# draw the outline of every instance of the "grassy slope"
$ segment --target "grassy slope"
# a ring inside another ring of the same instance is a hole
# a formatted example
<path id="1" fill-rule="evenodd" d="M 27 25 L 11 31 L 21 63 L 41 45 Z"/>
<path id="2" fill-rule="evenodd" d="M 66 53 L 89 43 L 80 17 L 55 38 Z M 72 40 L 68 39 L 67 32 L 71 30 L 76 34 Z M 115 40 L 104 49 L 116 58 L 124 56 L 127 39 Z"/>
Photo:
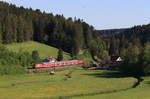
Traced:
<path id="1" fill-rule="evenodd" d="M 86 71 L 82 69 L 78 68 L 71 68 L 66 70 L 61 71 L 57 71 L 55 75 L 51 76 L 46 73 L 31 74 L 12 76 L 1 76 L 0 83 L 0 99 L 48 99 L 53 97 L 73 95 L 84 94 L 93 93 L 110 91 L 128 88 L 129 87 L 135 82 L 135 79 L 131 78 L 113 78 L 97 77 L 92 74 L 101 73 L 103 73 L 103 71 Z M 74 70 L 72 74 L 72 78 L 67 79 L 69 80 L 64 80 L 65 74 L 70 72 L 70 71 Z M 100 98 L 96 98 L 94 99 L 98 99 Z M 94 98 L 89 98 L 92 99 Z"/>
<path id="2" fill-rule="evenodd" d="M 90 96 L 77 97 L 71 98 L 69 99 L 150 99 L 150 93 L 149 95 L 150 89 L 150 77 L 146 77 L 144 78 L 145 80 L 140 84 L 141 85 L 136 88 L 127 90 L 128 91 L 124 91 L 108 94 L 102 94 Z"/>
<path id="3" fill-rule="evenodd" d="M 19 43 L 10 44 L 6 45 L 7 48 L 13 51 L 17 52 L 22 51 L 26 51 L 30 53 L 34 50 L 37 50 L 38 51 L 41 58 L 46 58 L 44 57 L 50 56 L 57 57 L 57 55 L 58 49 L 55 48 L 44 44 L 32 41 L 29 42 Z M 69 59 L 70 58 L 68 53 L 64 53 L 64 59 Z"/>

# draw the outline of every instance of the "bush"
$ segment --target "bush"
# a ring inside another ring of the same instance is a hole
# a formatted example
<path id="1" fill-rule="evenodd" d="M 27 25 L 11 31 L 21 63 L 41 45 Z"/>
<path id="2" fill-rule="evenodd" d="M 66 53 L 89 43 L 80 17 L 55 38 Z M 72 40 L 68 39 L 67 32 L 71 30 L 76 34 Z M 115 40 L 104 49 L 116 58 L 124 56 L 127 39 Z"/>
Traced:
<path id="1" fill-rule="evenodd" d="M 30 66 L 32 62 L 32 58 L 30 54 L 27 52 L 23 52 L 21 53 L 20 53 L 19 57 L 20 65 L 24 67 L 26 67 Z"/>
<path id="2" fill-rule="evenodd" d="M 26 68 L 28 65 L 29 67 L 34 59 L 37 63 L 37 61 L 39 62 L 40 60 L 39 55 L 37 51 L 33 51 L 32 55 L 27 52 L 24 52 L 20 51 L 19 53 L 13 52 L 7 49 L 4 45 L 0 45 L 0 75 L 11 74 L 19 74 L 26 73 L 25 67 Z"/>
<path id="3" fill-rule="evenodd" d="M 58 50 L 57 60 L 59 61 L 63 60 L 63 50 L 61 49 Z"/>
<path id="4" fill-rule="evenodd" d="M 91 54 L 87 51 L 85 52 L 84 53 L 84 54 L 72 57 L 74 58 L 72 59 L 83 60 L 84 60 L 84 64 L 83 67 L 88 68 L 86 67 L 91 67 L 93 62 L 93 60 Z"/>
<path id="5" fill-rule="evenodd" d="M 39 54 L 37 50 L 33 50 L 35 51 L 32 51 L 32 56 L 33 62 L 32 63 L 33 65 L 41 62 L 41 60 L 39 56 Z"/>
<path id="6" fill-rule="evenodd" d="M 8 75 L 11 74 L 9 75 L 16 74 L 23 74 L 27 73 L 26 69 L 21 66 L 9 66 L 3 65 L 5 66 L 0 66 L 0 75 Z"/>
<path id="7" fill-rule="evenodd" d="M 31 64 L 32 57 L 31 56 L 28 52 L 20 52 L 18 53 L 10 51 L 4 46 L 2 45 L 0 45 L 0 65 L 16 65 L 27 66 Z"/>

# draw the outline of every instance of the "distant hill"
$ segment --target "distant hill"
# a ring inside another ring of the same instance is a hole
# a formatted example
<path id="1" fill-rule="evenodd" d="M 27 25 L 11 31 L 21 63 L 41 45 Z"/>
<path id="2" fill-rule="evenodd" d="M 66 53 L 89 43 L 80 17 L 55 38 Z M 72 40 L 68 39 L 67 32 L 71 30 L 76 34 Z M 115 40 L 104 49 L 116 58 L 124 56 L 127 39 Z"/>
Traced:
<path id="1" fill-rule="evenodd" d="M 124 31 L 125 29 L 126 31 L 125 27 L 124 29 L 112 29 L 102 30 L 98 30 L 99 33 L 105 37 L 113 35 L 113 34 L 117 34 Z"/>
<path id="2" fill-rule="evenodd" d="M 124 54 L 125 50 L 127 50 L 127 48 L 130 49 L 133 47 L 132 46 L 135 46 L 140 49 L 141 48 L 145 45 L 143 44 L 150 42 L 150 24 L 146 24 L 148 25 L 141 25 L 135 26 L 131 28 L 126 29 L 116 30 L 112 31 L 114 30 L 101 31 L 103 35 L 108 36 L 106 37 L 109 48 L 109 51 L 110 55 L 119 55 Z M 128 47 L 130 46 L 132 47 L 130 48 Z M 115 35 L 112 35 L 113 34 Z"/>
<path id="3" fill-rule="evenodd" d="M 33 50 L 37 50 L 38 51 L 41 58 L 46 58 L 44 57 L 52 56 L 57 58 L 57 55 L 58 49 L 44 44 L 32 41 L 28 41 L 30 42 L 19 43 L 7 44 L 6 47 L 10 50 L 15 52 L 24 51 L 31 53 L 32 53 Z M 64 53 L 64 58 L 65 60 L 70 59 L 70 54 L 65 52 Z"/>

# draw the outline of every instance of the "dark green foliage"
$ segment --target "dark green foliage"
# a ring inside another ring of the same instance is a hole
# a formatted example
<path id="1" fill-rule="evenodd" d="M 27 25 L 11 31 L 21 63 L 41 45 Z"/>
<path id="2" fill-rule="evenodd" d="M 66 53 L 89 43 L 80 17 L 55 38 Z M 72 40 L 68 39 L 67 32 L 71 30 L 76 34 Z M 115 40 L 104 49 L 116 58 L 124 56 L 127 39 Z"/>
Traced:
<path id="1" fill-rule="evenodd" d="M 0 22 L 0 45 L 2 42 L 2 26 Z"/>
<path id="2" fill-rule="evenodd" d="M 33 60 L 38 60 L 39 58 L 39 54 L 37 50 L 33 50 L 35 51 L 32 51 L 32 56 Z"/>
<path id="3" fill-rule="evenodd" d="M 0 65 L 18 65 L 20 63 L 19 60 L 18 55 L 17 57 L 16 53 L 14 53 L 7 50 L 9 49 L 7 49 L 2 45 L 0 45 Z"/>
<path id="4" fill-rule="evenodd" d="M 149 45 L 150 39 L 150 24 L 147 25 L 137 26 L 136 26 L 132 28 L 116 30 L 112 30 L 102 31 L 104 34 L 104 38 L 105 36 L 106 43 L 109 49 L 109 55 L 118 55 L 122 57 L 124 61 L 123 66 L 122 64 L 121 69 L 124 73 L 135 76 L 141 76 L 141 75 L 150 73 L 150 49 Z M 106 36 L 105 34 L 106 32 Z"/>
<path id="5" fill-rule="evenodd" d="M 144 48 L 141 49 L 134 45 L 130 45 L 128 49 L 124 58 L 124 62 L 121 67 L 121 71 L 122 71 L 126 74 L 131 75 L 135 77 L 140 77 L 141 75 L 148 74 L 150 73 L 150 44 L 148 43 L 146 43 L 144 47 Z"/>
<path id="6" fill-rule="evenodd" d="M 10 51 L 6 48 L 4 47 L 6 46 L 0 45 L 0 75 L 11 74 L 17 74 L 26 73 L 27 66 L 30 66 L 31 64 L 32 58 L 30 54 L 26 52 L 21 52 L 17 53 Z"/>
<path id="7" fill-rule="evenodd" d="M 32 53 L 33 65 L 36 64 L 40 63 L 41 61 L 41 59 L 40 59 L 38 51 L 34 50 L 33 52 L 32 50 Z"/>
<path id="8" fill-rule="evenodd" d="M 112 55 L 119 55 L 119 45 L 118 47 L 119 43 L 119 40 L 117 39 L 113 36 L 112 35 L 110 42 L 109 54 Z"/>
<path id="9" fill-rule="evenodd" d="M 26 52 L 22 52 L 18 53 L 12 52 L 10 51 L 2 45 L 0 45 L 0 65 L 20 65 L 25 67 L 30 65 L 32 58 L 30 54 Z"/>
<path id="10" fill-rule="evenodd" d="M 127 50 L 124 57 L 124 62 L 121 67 L 121 71 L 127 75 L 134 76 L 135 77 L 139 77 L 144 74 L 143 67 L 141 63 L 140 62 L 140 54 L 141 52 L 138 46 L 134 45 L 133 46 L 130 42 L 128 49 L 127 47 Z"/>
<path id="11" fill-rule="evenodd" d="M 3 65 L 5 66 L 0 66 L 0 75 L 9 75 L 18 74 L 22 74 L 27 73 L 27 71 L 24 67 L 20 66 L 11 66 Z"/>
<path id="12" fill-rule="evenodd" d="M 123 73 L 129 76 L 133 76 L 136 77 L 136 78 L 141 76 L 144 75 L 143 67 L 142 64 L 136 63 L 126 63 L 122 64 L 121 68 L 120 68 Z"/>
<path id="13" fill-rule="evenodd" d="M 127 49 L 129 45 L 130 47 L 131 43 L 133 45 L 135 45 L 141 49 L 143 46 L 144 48 L 144 44 L 148 42 L 150 42 L 150 24 L 146 25 L 138 26 L 136 26 L 132 28 L 126 29 L 124 29 L 117 33 L 112 34 L 108 36 L 107 36 L 106 40 L 109 46 L 110 55 L 122 55 L 124 56 L 125 49 Z"/>
<path id="14" fill-rule="evenodd" d="M 141 52 L 138 46 L 130 44 L 129 43 L 129 48 L 128 46 L 126 54 L 124 58 L 125 58 L 125 62 L 126 61 L 129 63 L 135 63 L 139 62 L 139 56 Z"/>
<path id="15" fill-rule="evenodd" d="M 143 52 L 141 54 L 141 59 L 140 63 L 142 63 L 144 70 L 145 74 L 149 74 L 150 72 L 150 43 L 146 43 L 144 47 Z"/>
<path id="16" fill-rule="evenodd" d="M 58 50 L 57 60 L 59 61 L 63 60 L 63 50 L 61 49 Z"/>
<path id="17" fill-rule="evenodd" d="M 99 55 L 100 59 L 105 60 L 109 55 L 108 51 L 107 50 L 103 50 Z"/>
<path id="18" fill-rule="evenodd" d="M 74 56 L 75 56 L 82 53 L 84 49 L 89 49 L 93 52 L 100 49 L 100 50 L 104 49 L 104 43 L 98 32 L 91 26 L 79 19 L 74 19 L 70 18 L 66 19 L 63 15 L 58 15 L 54 16 L 53 14 L 42 13 L 39 9 L 35 11 L 31 9 L 26 9 L 22 7 L 18 8 L 14 5 L 8 4 L 9 3 L 0 2 L 0 16 L 1 14 L 0 21 L 0 43 L 10 43 L 19 42 L 30 41 L 32 40 L 40 42 L 45 43 L 52 46 L 63 49 L 65 51 L 70 53 Z M 93 50 L 92 43 L 93 41 L 96 42 L 95 48 Z M 95 52 L 98 53 L 96 52 L 100 53 L 100 51 Z"/>
<path id="19" fill-rule="evenodd" d="M 26 67 L 30 66 L 33 59 L 32 59 L 31 55 L 27 52 L 23 52 L 18 54 L 19 55 L 19 59 L 21 66 Z"/>

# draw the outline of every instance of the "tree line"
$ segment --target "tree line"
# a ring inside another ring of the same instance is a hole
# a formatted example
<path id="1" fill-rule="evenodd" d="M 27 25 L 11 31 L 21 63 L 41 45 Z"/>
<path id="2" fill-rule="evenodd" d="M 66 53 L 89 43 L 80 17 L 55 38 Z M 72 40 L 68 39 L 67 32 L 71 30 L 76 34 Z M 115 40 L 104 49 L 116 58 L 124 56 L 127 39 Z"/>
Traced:
<path id="1" fill-rule="evenodd" d="M 93 27 L 82 20 L 81 19 L 73 18 L 75 19 L 70 18 L 66 19 L 63 15 L 53 15 L 52 13 L 48 13 L 42 12 L 39 9 L 35 10 L 30 9 L 32 8 L 17 7 L 14 5 L 2 2 L 0 2 L 0 16 L 1 14 L 0 21 L 0 43 L 7 44 L 9 43 L 30 41 L 32 40 L 47 44 L 58 48 L 68 52 L 72 54 L 72 56 L 76 56 L 76 55 L 84 53 L 84 50 L 88 50 L 93 56 L 99 54 L 105 50 L 106 50 L 106 46 L 104 41 L 100 35 Z"/>
<path id="2" fill-rule="evenodd" d="M 150 24 L 146 25 L 136 26 L 128 29 L 124 29 L 124 30 L 118 33 L 114 33 L 113 35 L 113 33 L 110 35 L 106 37 L 107 46 L 109 47 L 109 54 L 112 55 L 119 55 L 124 56 L 125 52 L 125 50 L 126 50 L 131 46 L 138 46 L 136 47 L 140 48 L 144 47 L 144 44 L 148 42 L 150 42 Z"/>
<path id="3" fill-rule="evenodd" d="M 105 38 L 107 45 L 109 49 L 109 55 L 113 56 L 114 55 L 120 56 L 124 59 L 124 63 L 121 69 L 122 69 L 122 71 L 127 73 L 128 74 L 141 75 L 150 73 L 150 24 L 147 25 L 135 26 L 131 28 L 125 29 L 122 31 L 118 33 L 112 33 L 106 37 Z"/>

